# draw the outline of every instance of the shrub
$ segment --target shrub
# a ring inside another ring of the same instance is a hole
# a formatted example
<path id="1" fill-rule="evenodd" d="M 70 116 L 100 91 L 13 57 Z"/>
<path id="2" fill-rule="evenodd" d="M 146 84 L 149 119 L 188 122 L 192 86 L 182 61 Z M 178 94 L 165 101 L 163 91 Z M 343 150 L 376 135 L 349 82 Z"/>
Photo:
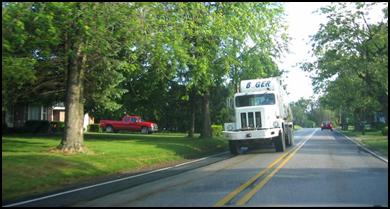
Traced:
<path id="1" fill-rule="evenodd" d="M 315 122 L 311 120 L 305 119 L 304 118 L 303 125 L 301 126 L 308 128 L 314 128 L 315 126 Z"/>
<path id="2" fill-rule="evenodd" d="M 87 130 L 88 128 L 88 132 L 102 132 L 101 128 L 100 128 L 99 124 L 89 124 Z"/>
<path id="3" fill-rule="evenodd" d="M 224 135 L 222 133 L 223 130 L 222 125 L 213 125 L 211 126 L 212 130 L 212 136 L 220 136 Z"/>
<path id="4" fill-rule="evenodd" d="M 386 124 L 381 122 L 376 122 L 372 123 L 372 125 L 373 129 L 377 130 L 381 130 L 386 127 Z"/>
<path id="5" fill-rule="evenodd" d="M 294 130 L 302 129 L 303 128 L 299 125 L 294 124 Z"/>
<path id="6" fill-rule="evenodd" d="M 50 130 L 50 125 L 49 121 L 45 120 L 29 120 L 25 122 L 25 124 L 24 131 L 30 133 L 48 133 Z"/>
<path id="7" fill-rule="evenodd" d="M 387 126 L 383 128 L 382 131 L 382 135 L 386 136 L 387 134 L 388 136 L 388 126 Z"/>
<path id="8" fill-rule="evenodd" d="M 65 123 L 60 121 L 52 121 L 51 123 L 50 121 L 51 129 L 54 132 L 63 132 L 65 127 Z"/>
<path id="9" fill-rule="evenodd" d="M 2 123 L 2 133 L 8 133 L 9 131 L 7 124 L 5 123 L 6 122 Z"/>

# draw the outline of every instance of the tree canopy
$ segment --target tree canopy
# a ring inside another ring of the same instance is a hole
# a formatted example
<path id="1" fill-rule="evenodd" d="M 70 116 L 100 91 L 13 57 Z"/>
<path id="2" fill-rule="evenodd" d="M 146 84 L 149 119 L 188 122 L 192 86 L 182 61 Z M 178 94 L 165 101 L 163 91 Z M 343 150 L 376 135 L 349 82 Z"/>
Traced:
<path id="1" fill-rule="evenodd" d="M 383 111 L 387 118 L 388 104 L 388 33 L 387 4 L 379 3 L 370 3 L 358 2 L 356 3 L 333 3 L 329 6 L 321 8 L 318 12 L 327 16 L 329 22 L 321 25 L 319 30 L 312 38 L 313 55 L 316 57 L 316 61 L 303 63 L 302 69 L 317 74 L 313 78 L 314 89 L 316 93 L 324 92 L 322 103 L 336 110 L 348 113 L 353 113 L 356 119 L 363 120 L 367 117 L 366 112 Z M 370 23 L 368 17 L 373 6 L 382 6 L 384 14 L 382 19 L 376 23 Z"/>
<path id="2" fill-rule="evenodd" d="M 226 98 L 234 93 L 241 79 L 275 76 L 281 73 L 274 61 L 286 47 L 287 38 L 282 7 L 280 3 L 230 3 L 220 2 L 162 3 L 156 2 L 140 3 L 136 2 L 112 3 L 71 3 L 65 2 L 43 3 L 25 2 L 27 3 L 3 3 L 2 13 L 3 45 L 2 53 L 3 97 L 2 108 L 5 112 L 8 106 L 19 102 L 44 101 L 48 104 L 59 101 L 65 101 L 67 112 L 65 133 L 61 145 L 66 145 L 69 140 L 75 140 L 82 147 L 81 119 L 84 112 L 88 111 L 98 118 L 117 117 L 124 112 L 137 114 L 164 124 L 162 128 L 187 130 L 200 131 L 202 136 L 206 138 L 211 137 L 211 124 L 222 121 L 227 114 L 225 106 Z"/>

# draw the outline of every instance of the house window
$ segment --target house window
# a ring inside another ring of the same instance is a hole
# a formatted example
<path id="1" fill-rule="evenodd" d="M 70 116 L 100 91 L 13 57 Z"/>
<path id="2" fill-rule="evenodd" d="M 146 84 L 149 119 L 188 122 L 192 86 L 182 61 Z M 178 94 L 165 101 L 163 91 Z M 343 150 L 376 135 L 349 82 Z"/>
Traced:
<path id="1" fill-rule="evenodd" d="M 5 116 L 5 121 L 8 127 L 14 127 L 14 110 L 13 106 L 10 106 L 9 111 L 6 111 Z"/>
<path id="2" fill-rule="evenodd" d="M 48 112 L 46 107 L 42 106 L 41 107 L 41 120 L 48 120 Z"/>
<path id="3" fill-rule="evenodd" d="M 24 121 L 27 121 L 28 119 L 28 105 L 24 105 L 24 115 L 23 113 L 24 117 L 24 119 L 23 117 Z"/>
<path id="4" fill-rule="evenodd" d="M 41 118 L 41 107 L 37 105 L 29 105 L 28 108 L 28 120 L 40 120 Z"/>

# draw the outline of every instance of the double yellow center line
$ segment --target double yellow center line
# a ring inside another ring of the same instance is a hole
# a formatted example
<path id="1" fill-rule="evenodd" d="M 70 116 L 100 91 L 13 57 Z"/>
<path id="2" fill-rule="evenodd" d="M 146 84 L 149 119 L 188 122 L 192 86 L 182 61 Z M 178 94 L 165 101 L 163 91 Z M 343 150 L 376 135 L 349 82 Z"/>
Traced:
<path id="1" fill-rule="evenodd" d="M 264 175 L 264 174 L 269 173 L 274 166 L 279 163 L 279 165 L 268 175 L 263 179 L 252 189 L 236 202 L 236 206 L 237 205 L 241 206 L 246 204 L 264 185 L 283 167 L 293 156 L 314 134 L 318 130 L 316 129 L 293 149 L 285 153 L 268 165 L 265 169 L 258 173 L 246 182 L 231 192 L 215 204 L 214 207 L 218 207 L 223 206 L 230 202 L 234 198 Z"/>

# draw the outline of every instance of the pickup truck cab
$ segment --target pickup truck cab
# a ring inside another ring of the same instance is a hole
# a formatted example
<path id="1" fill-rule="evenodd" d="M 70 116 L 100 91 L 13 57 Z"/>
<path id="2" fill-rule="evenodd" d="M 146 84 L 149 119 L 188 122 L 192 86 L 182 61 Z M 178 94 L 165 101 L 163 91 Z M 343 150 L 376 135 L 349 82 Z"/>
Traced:
<path id="1" fill-rule="evenodd" d="M 123 117 L 121 121 L 107 120 L 100 120 L 100 127 L 107 132 L 118 132 L 119 130 L 134 131 L 139 131 L 142 133 L 149 134 L 157 131 L 158 127 L 156 123 L 151 122 L 143 121 L 140 116 L 135 115 L 131 115 L 129 116 L 127 115 Z"/>

